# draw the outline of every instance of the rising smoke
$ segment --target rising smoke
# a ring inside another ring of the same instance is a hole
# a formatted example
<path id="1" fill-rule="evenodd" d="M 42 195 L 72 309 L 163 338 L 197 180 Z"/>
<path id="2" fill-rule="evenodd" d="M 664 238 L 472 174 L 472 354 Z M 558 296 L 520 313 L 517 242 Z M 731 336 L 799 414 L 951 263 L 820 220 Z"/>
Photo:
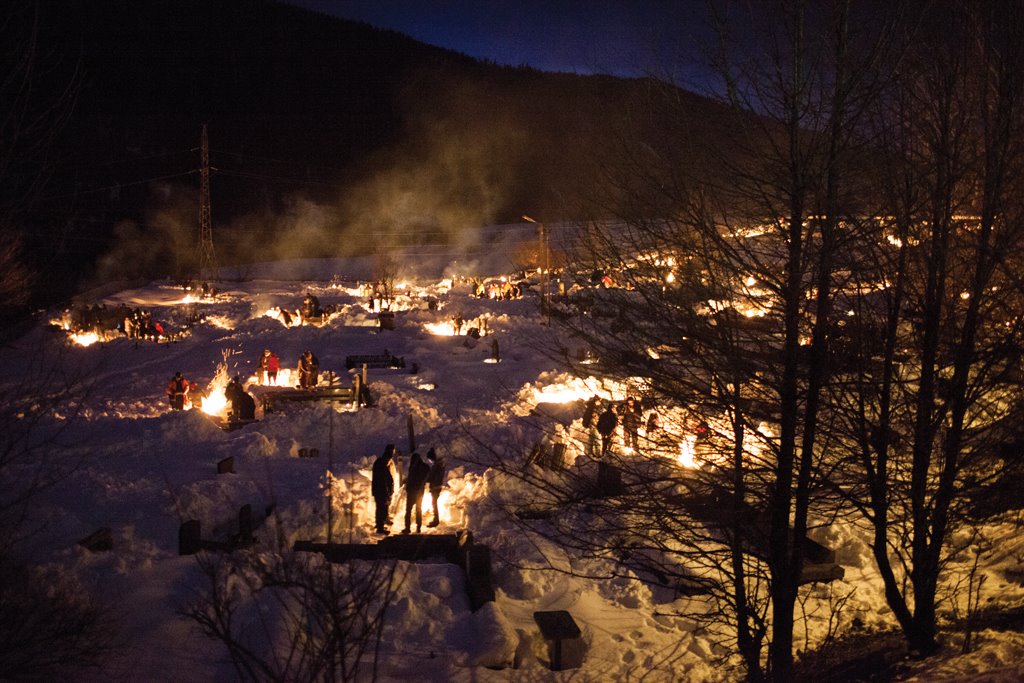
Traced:
<path id="1" fill-rule="evenodd" d="M 364 161 L 355 181 L 339 186 L 333 197 L 313 196 L 307 191 L 292 191 L 281 195 L 271 208 L 246 211 L 231 218 L 218 213 L 216 173 L 212 179 L 212 206 L 215 249 L 219 264 L 255 263 L 300 258 L 376 254 L 404 247 L 410 255 L 433 255 L 456 244 L 463 250 L 479 247 L 479 227 L 492 224 L 509 205 L 510 188 L 523 169 L 528 137 L 510 114 L 497 117 L 487 93 L 472 85 L 441 86 L 436 82 L 413 78 L 400 99 L 407 104 L 401 141 Z M 145 224 L 123 223 L 117 227 L 113 247 L 96 265 L 99 281 L 129 278 L 185 277 L 196 271 L 198 239 L 198 191 L 192 187 L 164 185 L 155 193 Z M 434 91 L 429 100 L 442 103 L 441 107 L 423 107 L 425 87 Z"/>

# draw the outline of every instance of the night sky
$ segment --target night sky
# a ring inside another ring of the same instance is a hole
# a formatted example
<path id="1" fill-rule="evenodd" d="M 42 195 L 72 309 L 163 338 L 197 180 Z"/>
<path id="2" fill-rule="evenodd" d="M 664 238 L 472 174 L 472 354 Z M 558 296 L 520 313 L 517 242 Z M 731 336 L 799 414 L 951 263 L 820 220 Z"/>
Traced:
<path id="1" fill-rule="evenodd" d="M 704 0 L 591 0 L 587 2 L 546 0 L 288 0 L 293 4 L 346 19 L 362 21 L 377 27 L 396 30 L 428 44 L 448 48 L 475 57 L 510 66 L 528 65 L 544 71 L 563 71 L 584 74 L 605 73 L 623 76 L 654 75 L 697 90 L 707 82 L 695 64 L 709 33 L 703 18 Z"/>

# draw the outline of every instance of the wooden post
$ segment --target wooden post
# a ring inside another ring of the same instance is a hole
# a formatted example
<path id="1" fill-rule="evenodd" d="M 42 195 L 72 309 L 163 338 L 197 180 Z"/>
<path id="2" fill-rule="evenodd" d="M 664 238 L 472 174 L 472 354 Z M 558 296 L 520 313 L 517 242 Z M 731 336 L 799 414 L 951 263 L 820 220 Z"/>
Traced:
<path id="1" fill-rule="evenodd" d="M 361 378 L 359 374 L 356 374 L 353 379 L 353 406 L 358 409 L 362 403 L 361 397 L 362 389 Z"/>

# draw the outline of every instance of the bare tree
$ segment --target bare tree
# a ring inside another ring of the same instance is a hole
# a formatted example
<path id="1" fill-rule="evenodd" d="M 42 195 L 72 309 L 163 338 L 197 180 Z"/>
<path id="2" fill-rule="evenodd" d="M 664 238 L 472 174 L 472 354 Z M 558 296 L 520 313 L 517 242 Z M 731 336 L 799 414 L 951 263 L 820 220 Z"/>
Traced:
<path id="1" fill-rule="evenodd" d="M 572 353 L 561 353 L 562 361 L 582 375 L 620 382 L 674 422 L 666 451 L 649 446 L 611 456 L 608 463 L 622 473 L 622 491 L 599 504 L 601 523 L 619 526 L 584 543 L 598 553 L 636 547 L 666 576 L 703 575 L 703 586 L 729 605 L 730 638 L 742 655 L 749 679 L 789 680 L 792 670 L 797 597 L 805 575 L 808 530 L 836 515 L 828 460 L 833 393 L 840 371 L 832 345 L 839 323 L 836 301 L 848 286 L 853 260 L 847 252 L 869 225 L 857 219 L 866 186 L 856 172 L 867 145 L 864 112 L 879 97 L 892 60 L 894 19 L 878 17 L 868 21 L 845 1 L 818 5 L 784 1 L 754 12 L 746 21 L 745 48 L 727 45 L 722 53 L 738 62 L 722 61 L 731 98 L 721 116 L 732 121 L 710 151 L 686 135 L 686 112 L 679 106 L 678 133 L 660 148 L 626 139 L 607 164 L 609 189 L 598 188 L 590 205 L 594 216 L 581 231 L 573 262 L 582 285 L 598 272 L 614 285 L 591 288 L 557 316 L 564 336 L 551 351 L 554 356 L 574 344 L 590 347 L 599 363 L 577 366 Z M 699 433 L 705 466 L 688 470 L 677 468 L 678 450 L 692 448 Z M 581 499 L 576 485 L 548 495 L 565 503 Z M 658 108 L 686 103 L 669 89 L 655 102 Z M 565 528 L 562 538 L 585 538 L 579 530 Z M 699 568 L 716 566 L 714 578 Z M 627 197 L 613 205 L 608 197 Z"/>
<path id="2" fill-rule="evenodd" d="M 47 79 L 52 80 L 60 56 L 45 51 L 40 36 L 44 19 L 40 3 L 21 3 L 7 7 L 0 18 L 0 154 L 0 229 L 5 235 L 4 244 L 0 249 L 0 315 L 24 305 L 30 296 L 33 279 L 32 269 L 26 262 L 21 247 L 30 210 L 37 203 L 47 187 L 54 169 L 55 144 L 73 110 L 80 79 L 76 76 L 57 81 L 60 87 L 48 90 Z"/>
<path id="3" fill-rule="evenodd" d="M 395 286 L 399 268 L 398 258 L 392 250 L 378 250 L 375 255 L 373 276 L 374 282 L 374 298 L 380 298 L 380 306 L 382 310 L 388 310 L 395 297 Z"/>
<path id="4" fill-rule="evenodd" d="M 333 565 L 317 554 L 280 553 L 250 550 L 203 558 L 203 567 L 210 580 L 210 589 L 185 610 L 185 614 L 197 622 L 207 635 L 223 643 L 241 680 L 252 681 L 377 680 L 378 650 L 386 612 L 401 579 L 396 574 L 397 561 L 354 561 Z"/>
<path id="5" fill-rule="evenodd" d="M 843 417 L 837 425 L 861 479 L 849 489 L 873 525 L 875 559 L 885 583 L 886 597 L 912 649 L 927 654 L 937 650 L 937 610 L 950 533 L 962 522 L 971 488 L 1000 473 L 995 456 L 1001 442 L 1016 440 L 1020 408 L 1017 401 L 1021 340 L 1019 261 L 1024 233 L 1024 215 L 1017 197 L 1021 186 L 1021 108 L 1024 25 L 1013 3 L 952 3 L 949 15 L 928 17 L 879 113 L 881 183 L 877 195 L 884 198 L 877 230 L 857 250 L 876 265 L 862 271 L 861 286 L 874 294 L 851 309 L 850 324 L 877 341 L 850 349 L 857 371 L 851 375 Z"/>
<path id="6" fill-rule="evenodd" d="M 46 568 L 25 553 L 25 540 L 43 531 L 43 524 L 34 514 L 42 494 L 71 475 L 82 460 L 69 452 L 65 438 L 69 428 L 77 422 L 88 388 L 83 371 L 66 362 L 61 353 L 44 351 L 46 344 L 4 349 L 14 376 L 7 378 L 0 392 L 0 572 L 5 578 L 0 584 L 0 670 L 11 680 L 52 680 L 86 668 L 98 668 L 119 642 L 116 623 L 109 610 L 90 596 L 73 578 Z"/>

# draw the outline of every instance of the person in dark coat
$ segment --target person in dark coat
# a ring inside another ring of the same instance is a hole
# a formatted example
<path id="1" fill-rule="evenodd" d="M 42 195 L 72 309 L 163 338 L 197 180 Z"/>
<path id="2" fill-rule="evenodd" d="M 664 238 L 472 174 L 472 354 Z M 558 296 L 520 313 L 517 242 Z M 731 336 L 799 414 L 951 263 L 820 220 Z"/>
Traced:
<path id="1" fill-rule="evenodd" d="M 411 516 L 414 509 L 418 534 L 422 530 L 422 512 L 421 508 L 424 491 L 430 467 L 422 458 L 418 452 L 414 452 L 411 457 L 406 482 L 406 497 L 405 526 L 402 533 L 410 533 Z"/>
<path id="2" fill-rule="evenodd" d="M 254 398 L 243 389 L 236 392 L 231 402 L 231 421 L 254 421 L 256 418 L 255 414 L 256 408 Z"/>
<path id="3" fill-rule="evenodd" d="M 436 454 L 435 449 L 431 448 L 427 454 L 427 460 L 430 466 L 426 482 L 431 494 L 432 498 L 433 520 L 427 525 L 430 527 L 435 527 L 439 525 L 440 519 L 438 503 L 440 494 L 445 484 L 446 472 L 446 466 L 443 457 Z"/>
<path id="4" fill-rule="evenodd" d="M 299 381 L 301 389 L 311 389 L 316 387 L 318 381 L 319 363 L 318 359 L 312 352 L 307 350 L 301 355 L 298 366 Z"/>
<path id="5" fill-rule="evenodd" d="M 642 415 L 641 410 L 634 397 L 630 396 L 626 400 L 622 407 L 622 422 L 625 438 L 626 446 L 635 451 L 639 450 L 638 439 L 638 432 L 642 422 Z"/>
<path id="6" fill-rule="evenodd" d="M 383 453 L 374 462 L 372 468 L 371 492 L 375 502 L 375 524 L 376 532 L 382 534 L 388 534 L 389 516 L 389 509 L 394 490 L 393 456 L 395 449 L 394 444 L 388 444 Z"/>
<path id="7" fill-rule="evenodd" d="M 601 453 L 602 457 L 608 454 L 611 450 L 612 443 L 615 430 L 618 424 L 618 418 L 615 413 L 610 404 L 598 419 L 597 424 L 597 430 L 601 436 L 602 440 L 602 446 Z"/>

